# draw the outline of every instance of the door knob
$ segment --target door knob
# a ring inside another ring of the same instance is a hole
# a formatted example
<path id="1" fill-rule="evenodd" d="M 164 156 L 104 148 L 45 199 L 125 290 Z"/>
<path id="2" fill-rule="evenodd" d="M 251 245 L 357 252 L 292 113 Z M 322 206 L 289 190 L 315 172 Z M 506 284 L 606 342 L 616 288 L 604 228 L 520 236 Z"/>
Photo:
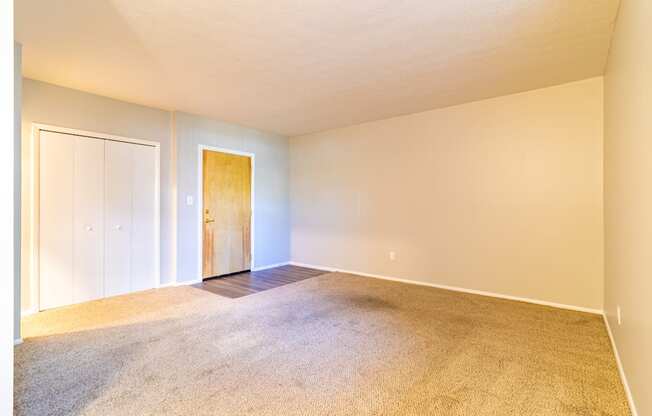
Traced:
<path id="1" fill-rule="evenodd" d="M 122 226 L 121 225 L 117 225 L 113 228 L 115 228 L 115 230 L 121 230 L 122 228 Z"/>
<path id="2" fill-rule="evenodd" d="M 93 231 L 93 227 L 89 225 L 85 227 L 86 231 Z"/>
<path id="3" fill-rule="evenodd" d="M 209 214 L 209 209 L 205 209 L 205 216 L 204 220 L 206 224 L 211 223 L 215 221 L 213 217 L 212 219 Z"/>

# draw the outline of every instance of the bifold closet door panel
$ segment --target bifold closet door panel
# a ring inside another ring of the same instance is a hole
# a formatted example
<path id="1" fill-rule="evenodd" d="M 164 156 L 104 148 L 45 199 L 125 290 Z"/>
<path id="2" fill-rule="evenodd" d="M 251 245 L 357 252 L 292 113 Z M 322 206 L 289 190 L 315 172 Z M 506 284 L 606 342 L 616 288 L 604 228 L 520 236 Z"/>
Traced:
<path id="1" fill-rule="evenodd" d="M 80 137 L 75 137 L 75 145 L 73 225 L 74 252 L 73 278 L 73 301 L 77 303 L 100 298 L 104 296 L 104 211 L 104 163 L 105 145 L 103 140 Z"/>
<path id="2" fill-rule="evenodd" d="M 149 289 L 155 287 L 158 280 L 157 271 L 156 240 L 157 220 L 156 216 L 158 200 L 156 192 L 157 149 L 151 146 L 137 145 L 132 145 L 133 153 L 133 175 L 132 226 L 131 263 L 132 291 Z"/>
<path id="3" fill-rule="evenodd" d="M 113 141 L 105 141 L 106 161 L 105 173 L 106 195 L 105 269 L 105 296 L 112 296 L 131 292 L 131 244 L 132 220 L 133 144 Z"/>
<path id="4" fill-rule="evenodd" d="M 73 219 L 75 148 L 76 136 L 43 131 L 40 133 L 39 198 L 39 300 L 41 310 L 52 308 L 73 303 Z"/>

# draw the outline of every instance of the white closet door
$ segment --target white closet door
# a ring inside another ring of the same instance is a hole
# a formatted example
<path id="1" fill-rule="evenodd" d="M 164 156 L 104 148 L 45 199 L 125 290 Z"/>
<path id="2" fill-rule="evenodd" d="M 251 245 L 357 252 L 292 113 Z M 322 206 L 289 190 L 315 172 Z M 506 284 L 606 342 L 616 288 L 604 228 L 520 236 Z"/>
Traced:
<path id="1" fill-rule="evenodd" d="M 103 265 L 104 251 L 104 140 L 81 137 L 75 137 L 75 144 L 73 226 L 74 249 L 73 286 L 73 299 L 75 303 L 87 301 L 103 297 L 104 291 Z"/>
<path id="2" fill-rule="evenodd" d="M 75 136 L 43 131 L 40 134 L 40 170 L 39 249 L 39 287 L 40 309 L 42 310 L 73 303 L 73 221 L 74 215 L 73 206 L 74 196 Z"/>
<path id="3" fill-rule="evenodd" d="M 156 216 L 158 200 L 156 189 L 156 174 L 157 152 L 153 146 L 132 145 L 133 155 L 133 173 L 132 182 L 133 186 L 132 217 L 131 266 L 132 290 L 134 291 L 147 289 L 155 287 L 158 279 L 157 272 L 158 268 L 156 263 L 159 259 L 156 255 L 156 231 L 158 226 Z"/>
<path id="4" fill-rule="evenodd" d="M 40 309 L 46 309 L 156 287 L 158 280 L 158 194 L 157 183 L 158 149 L 154 147 L 93 138 L 40 131 L 40 234 L 39 239 Z"/>
<path id="5" fill-rule="evenodd" d="M 132 181 L 134 180 L 133 169 L 133 144 L 113 141 L 105 141 L 106 159 L 105 177 L 106 189 L 106 245 L 105 268 L 105 296 L 112 296 L 131 292 L 131 245 L 132 223 Z"/>

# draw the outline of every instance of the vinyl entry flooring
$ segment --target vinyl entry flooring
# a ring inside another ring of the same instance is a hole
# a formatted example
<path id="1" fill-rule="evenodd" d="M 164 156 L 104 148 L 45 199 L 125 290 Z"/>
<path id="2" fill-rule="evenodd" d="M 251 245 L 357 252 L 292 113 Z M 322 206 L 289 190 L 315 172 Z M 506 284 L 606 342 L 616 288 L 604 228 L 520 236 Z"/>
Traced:
<path id="1" fill-rule="evenodd" d="M 327 273 L 326 271 L 309 268 L 290 265 L 286 265 L 269 269 L 257 271 L 232 274 L 224 276 L 205 279 L 202 283 L 199 283 L 193 286 L 218 295 L 230 298 L 237 298 L 314 277 Z"/>

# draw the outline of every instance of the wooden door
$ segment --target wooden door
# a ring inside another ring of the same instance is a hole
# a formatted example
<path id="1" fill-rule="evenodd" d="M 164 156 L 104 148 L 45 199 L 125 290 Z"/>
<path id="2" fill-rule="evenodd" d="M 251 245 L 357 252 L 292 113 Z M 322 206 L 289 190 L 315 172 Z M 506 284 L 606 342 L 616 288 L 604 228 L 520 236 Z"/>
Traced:
<path id="1" fill-rule="evenodd" d="M 251 255 L 250 231 L 251 227 L 251 161 L 249 157 L 213 151 L 203 150 L 203 271 L 202 276 L 205 278 L 243 271 L 250 269 Z"/>

